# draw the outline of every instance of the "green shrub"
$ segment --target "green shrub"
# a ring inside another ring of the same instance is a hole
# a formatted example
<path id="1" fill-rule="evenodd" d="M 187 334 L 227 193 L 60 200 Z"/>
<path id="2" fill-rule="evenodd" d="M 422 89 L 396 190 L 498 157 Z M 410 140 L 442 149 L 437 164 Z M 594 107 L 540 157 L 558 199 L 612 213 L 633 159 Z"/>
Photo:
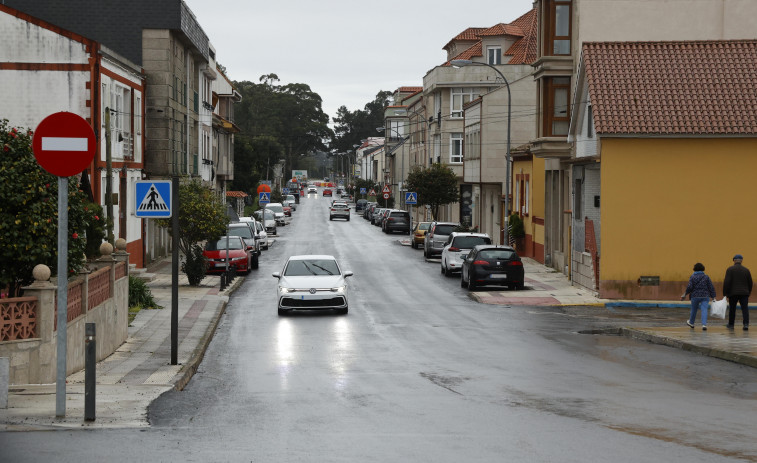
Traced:
<path id="1" fill-rule="evenodd" d="M 525 237 L 525 230 L 523 221 L 518 214 L 512 214 L 509 218 L 509 233 L 511 237 L 516 239 Z"/>
<path id="2" fill-rule="evenodd" d="M 129 278 L 129 282 L 128 301 L 129 307 L 152 308 L 163 308 L 154 301 L 151 291 L 144 280 L 130 275 Z"/>
<path id="3" fill-rule="evenodd" d="M 189 252 L 185 257 L 185 261 L 181 264 L 181 269 L 187 276 L 190 286 L 198 286 L 206 274 L 207 266 L 207 261 L 203 253 L 203 247 L 197 244 L 195 244 L 190 246 Z"/>

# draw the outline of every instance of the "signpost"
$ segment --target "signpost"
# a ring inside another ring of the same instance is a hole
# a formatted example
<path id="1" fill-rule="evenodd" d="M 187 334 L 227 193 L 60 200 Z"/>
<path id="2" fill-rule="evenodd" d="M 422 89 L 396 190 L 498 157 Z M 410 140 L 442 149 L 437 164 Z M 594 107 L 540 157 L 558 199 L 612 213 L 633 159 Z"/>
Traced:
<path id="1" fill-rule="evenodd" d="M 405 192 L 405 204 L 410 206 L 410 210 L 409 212 L 410 218 L 409 222 L 410 232 L 412 235 L 413 225 L 412 227 L 413 209 L 413 205 L 417 204 L 417 192 Z"/>
<path id="2" fill-rule="evenodd" d="M 68 177 L 80 173 L 90 165 L 95 155 L 97 147 L 93 130 L 87 121 L 74 113 L 60 112 L 51 115 L 42 120 L 35 130 L 32 145 L 35 158 L 42 168 L 54 175 L 58 176 L 58 183 L 57 302 L 56 417 L 65 417 L 66 407 L 66 379 L 68 280 Z"/>

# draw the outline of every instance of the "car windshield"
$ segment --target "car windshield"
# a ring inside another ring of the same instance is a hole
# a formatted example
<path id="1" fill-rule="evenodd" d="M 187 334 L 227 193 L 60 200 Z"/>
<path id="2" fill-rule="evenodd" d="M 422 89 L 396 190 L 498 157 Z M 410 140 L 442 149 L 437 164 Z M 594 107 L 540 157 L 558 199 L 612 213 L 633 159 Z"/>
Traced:
<path id="1" fill-rule="evenodd" d="M 286 276 L 301 276 L 324 275 L 337 275 L 341 273 L 335 260 L 327 259 L 310 259 L 308 260 L 290 260 L 286 267 L 284 274 Z"/>
<path id="2" fill-rule="evenodd" d="M 434 230 L 434 234 L 441 235 L 447 235 L 451 234 L 454 230 L 456 226 L 454 225 L 440 224 L 442 225 L 437 225 Z"/>
<path id="3" fill-rule="evenodd" d="M 292 195 L 288 195 L 287 197 L 287 201 L 295 202 L 293 201 L 295 201 L 295 197 Z"/>
<path id="4" fill-rule="evenodd" d="M 243 238 L 247 238 L 249 239 L 253 238 L 252 231 L 248 225 L 243 227 L 239 226 L 240 227 L 230 227 L 228 232 L 229 236 L 239 236 Z"/>
<path id="5" fill-rule="evenodd" d="M 265 210 L 265 218 L 268 219 L 274 219 L 274 215 L 273 211 L 266 209 Z M 260 210 L 255 212 L 256 216 L 260 217 L 262 213 Z"/>
<path id="6" fill-rule="evenodd" d="M 409 213 L 405 212 L 391 212 L 390 215 L 392 217 L 402 217 L 407 218 L 409 217 Z"/>
<path id="7" fill-rule="evenodd" d="M 501 249 L 487 249 L 479 252 L 478 258 L 486 260 L 507 260 L 511 259 L 517 256 L 515 252 L 511 250 Z"/>
<path id="8" fill-rule="evenodd" d="M 266 209 L 275 212 L 283 212 L 283 206 L 280 204 L 270 204 L 266 206 Z"/>
<path id="9" fill-rule="evenodd" d="M 209 241 L 206 245 L 206 250 L 210 251 L 223 250 L 227 249 L 227 241 L 226 237 L 216 241 Z M 238 250 L 243 249 L 243 242 L 239 239 L 228 239 L 228 249 L 233 250 Z"/>
<path id="10" fill-rule="evenodd" d="M 472 249 L 474 246 L 482 244 L 491 244 L 491 240 L 489 237 L 473 236 L 460 236 L 453 239 L 452 246 L 462 249 Z"/>
<path id="11" fill-rule="evenodd" d="M 418 230 L 428 230 L 430 226 L 430 223 L 426 222 L 427 223 L 420 223 L 418 226 Z"/>

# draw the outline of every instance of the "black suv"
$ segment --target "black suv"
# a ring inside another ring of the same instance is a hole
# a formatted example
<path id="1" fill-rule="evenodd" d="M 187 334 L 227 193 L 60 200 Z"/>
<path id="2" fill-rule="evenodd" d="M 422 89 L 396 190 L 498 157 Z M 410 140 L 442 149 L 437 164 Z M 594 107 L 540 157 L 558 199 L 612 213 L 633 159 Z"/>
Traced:
<path id="1" fill-rule="evenodd" d="M 356 209 L 355 207 L 356 212 L 360 211 L 364 211 L 363 210 L 365 206 L 368 202 L 366 199 L 358 199 L 356 202 Z"/>
<path id="2" fill-rule="evenodd" d="M 399 231 L 409 235 L 410 231 L 410 216 L 409 212 L 400 210 L 392 210 L 387 213 L 385 220 L 382 223 L 382 228 L 385 233 L 390 233 L 395 231 Z"/>

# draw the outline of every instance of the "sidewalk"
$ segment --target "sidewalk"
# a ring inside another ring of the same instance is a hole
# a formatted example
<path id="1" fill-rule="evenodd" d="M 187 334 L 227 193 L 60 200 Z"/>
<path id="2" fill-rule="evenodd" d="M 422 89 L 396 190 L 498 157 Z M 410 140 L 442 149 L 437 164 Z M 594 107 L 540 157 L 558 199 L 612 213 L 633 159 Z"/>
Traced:
<path id="1" fill-rule="evenodd" d="M 208 276 L 196 287 L 189 287 L 186 275 L 179 274 L 178 333 L 177 365 L 171 365 L 171 262 L 169 257 L 148 268 L 147 272 L 155 276 L 148 284 L 154 299 L 163 309 L 141 310 L 129 327 L 127 340 L 117 351 L 97 364 L 96 381 L 96 421 L 84 421 L 84 369 L 67 377 L 66 414 L 64 418 L 56 418 L 56 384 L 34 385 L 10 385 L 7 409 L 0 409 L 0 431 L 64 428 L 106 428 L 147 427 L 147 406 L 163 393 L 172 389 L 182 389 L 194 374 L 214 333 L 231 293 L 242 283 L 244 277 L 238 277 L 223 292 L 219 292 L 219 276 Z"/>
<path id="2" fill-rule="evenodd" d="M 84 370 L 71 375 L 67 379 L 66 417 L 56 418 L 56 385 L 10 385 L 7 409 L 0 409 L 0 431 L 41 430 L 59 428 L 131 428 L 148 427 L 147 406 L 163 393 L 172 389 L 182 389 L 194 374 L 214 333 L 231 294 L 244 280 L 240 276 L 224 292 L 219 292 L 219 276 L 206 277 L 199 287 L 189 287 L 185 275 L 179 276 L 179 334 L 178 365 L 170 366 L 171 264 L 168 258 L 147 269 L 156 277 L 148 284 L 156 301 L 164 309 L 140 311 L 130 327 L 127 342 L 113 354 L 97 364 L 96 421 L 84 422 Z M 507 311 L 511 306 L 561 307 L 567 311 L 593 310 L 588 316 L 600 315 L 617 327 L 592 334 L 617 334 L 757 367 L 757 331 L 727 330 L 720 319 L 711 320 L 709 331 L 693 330 L 685 325 L 690 305 L 684 302 L 658 301 L 612 301 L 599 299 L 591 292 L 571 285 L 566 276 L 525 257 L 526 289 L 522 291 L 484 291 L 468 292 L 471 298 L 480 303 L 496 305 Z"/>

